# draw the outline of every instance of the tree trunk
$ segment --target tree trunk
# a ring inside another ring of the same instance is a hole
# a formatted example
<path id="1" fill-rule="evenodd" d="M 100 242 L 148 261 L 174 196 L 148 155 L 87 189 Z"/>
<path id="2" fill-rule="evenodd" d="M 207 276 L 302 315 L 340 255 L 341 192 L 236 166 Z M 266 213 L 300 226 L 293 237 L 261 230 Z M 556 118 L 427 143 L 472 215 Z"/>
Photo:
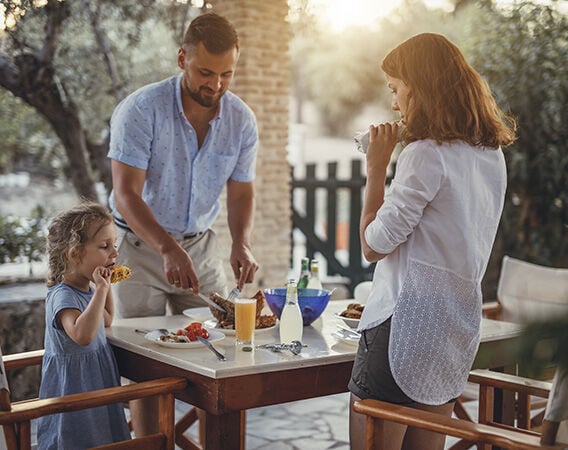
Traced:
<path id="1" fill-rule="evenodd" d="M 8 89 L 42 114 L 52 126 L 63 145 L 69 162 L 68 174 L 73 185 L 80 197 L 91 200 L 97 200 L 95 181 L 91 172 L 88 159 L 86 136 L 80 120 L 78 110 L 74 102 L 67 96 L 61 83 L 57 82 L 50 64 L 43 63 L 30 54 L 18 56 L 15 60 L 22 82 L 17 86 L 6 86 Z"/>
<path id="2" fill-rule="evenodd" d="M 46 14 L 45 33 L 42 45 L 37 49 L 21 46 L 20 52 L 15 52 L 13 59 L 0 52 L 0 85 L 8 90 L 34 108 L 47 119 L 64 146 L 69 163 L 67 173 L 78 195 L 83 198 L 91 200 L 98 200 L 95 185 L 95 180 L 90 169 L 85 131 L 82 126 L 77 106 L 65 90 L 64 85 L 56 74 L 52 63 L 57 47 L 57 41 L 63 23 L 70 13 L 69 3 L 55 0 L 48 0 L 44 10 Z"/>

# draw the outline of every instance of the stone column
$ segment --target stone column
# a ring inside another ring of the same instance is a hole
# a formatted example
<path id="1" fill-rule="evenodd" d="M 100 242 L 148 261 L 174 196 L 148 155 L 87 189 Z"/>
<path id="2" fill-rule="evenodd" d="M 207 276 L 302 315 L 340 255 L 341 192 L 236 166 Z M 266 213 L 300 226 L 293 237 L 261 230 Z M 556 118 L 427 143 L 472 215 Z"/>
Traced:
<path id="1" fill-rule="evenodd" d="M 226 17 L 234 24 L 239 34 L 241 53 L 231 90 L 242 98 L 255 112 L 259 126 L 260 144 L 257 163 L 255 224 L 253 235 L 253 252 L 260 266 L 253 285 L 246 288 L 245 293 L 253 295 L 258 288 L 284 286 L 287 278 L 291 243 L 291 218 L 290 185 L 291 179 L 287 153 L 289 116 L 290 68 L 289 50 L 290 28 L 286 18 L 288 11 L 287 0 L 212 0 L 213 11 Z M 231 242 L 226 220 L 225 207 L 214 226 L 220 238 L 222 255 L 227 261 L 226 267 L 228 279 L 231 285 L 233 276 L 228 260 Z M 223 207 L 226 200 L 222 197 Z"/>

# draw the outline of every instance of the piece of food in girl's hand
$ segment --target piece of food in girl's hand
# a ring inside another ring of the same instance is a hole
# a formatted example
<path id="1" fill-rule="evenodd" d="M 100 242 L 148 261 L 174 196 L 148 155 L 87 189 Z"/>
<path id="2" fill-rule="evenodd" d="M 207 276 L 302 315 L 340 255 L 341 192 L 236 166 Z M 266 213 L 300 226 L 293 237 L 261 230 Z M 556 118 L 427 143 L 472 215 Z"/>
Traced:
<path id="1" fill-rule="evenodd" d="M 192 342 L 197 341 L 197 336 L 201 336 L 205 339 L 209 339 L 209 334 L 206 328 L 203 328 L 201 322 L 193 322 L 184 328 L 180 328 L 175 332 L 170 332 L 159 337 L 160 340 L 166 342 Z"/>
<path id="2" fill-rule="evenodd" d="M 128 279 L 131 275 L 131 269 L 125 266 L 118 265 L 120 266 L 114 266 L 113 271 L 111 277 L 111 283 L 115 283 Z"/>

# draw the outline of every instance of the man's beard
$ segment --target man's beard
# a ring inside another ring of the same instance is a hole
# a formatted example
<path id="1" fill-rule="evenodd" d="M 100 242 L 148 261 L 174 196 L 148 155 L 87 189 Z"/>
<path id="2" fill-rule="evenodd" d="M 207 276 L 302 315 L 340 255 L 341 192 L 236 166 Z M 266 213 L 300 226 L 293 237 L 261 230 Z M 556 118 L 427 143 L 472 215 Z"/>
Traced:
<path id="1" fill-rule="evenodd" d="M 216 107 L 219 103 L 220 99 L 226 91 L 220 91 L 216 94 L 204 96 L 201 92 L 206 89 L 200 88 L 197 91 L 193 90 L 188 86 L 187 91 L 192 99 L 200 105 L 204 107 Z"/>

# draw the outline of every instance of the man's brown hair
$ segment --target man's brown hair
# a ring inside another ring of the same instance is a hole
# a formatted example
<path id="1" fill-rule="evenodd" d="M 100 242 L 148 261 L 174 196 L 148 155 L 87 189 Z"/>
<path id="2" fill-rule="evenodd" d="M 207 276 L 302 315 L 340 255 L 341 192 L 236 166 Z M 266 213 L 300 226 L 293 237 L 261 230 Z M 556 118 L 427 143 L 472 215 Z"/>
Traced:
<path id="1" fill-rule="evenodd" d="M 239 51 L 239 38 L 236 30 L 230 22 L 226 18 L 215 13 L 206 13 L 195 18 L 190 24 L 185 34 L 183 42 L 183 46 L 185 50 L 190 52 L 194 50 L 201 41 L 207 51 L 214 54 L 220 54 L 235 48 Z"/>

